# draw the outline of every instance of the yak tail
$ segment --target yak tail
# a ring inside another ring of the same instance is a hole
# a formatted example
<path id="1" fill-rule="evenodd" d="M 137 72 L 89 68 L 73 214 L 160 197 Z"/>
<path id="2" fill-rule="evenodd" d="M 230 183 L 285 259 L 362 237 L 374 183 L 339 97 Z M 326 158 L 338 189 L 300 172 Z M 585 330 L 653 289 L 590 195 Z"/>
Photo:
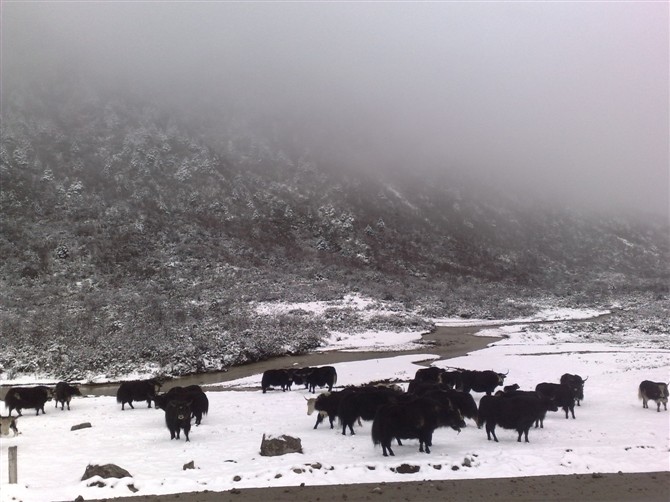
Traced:
<path id="1" fill-rule="evenodd" d="M 337 374 L 336 371 L 334 374 L 333 385 L 334 387 L 337 382 Z"/>
<path id="2" fill-rule="evenodd" d="M 638 398 L 639 400 L 643 400 L 644 398 L 642 387 L 641 385 L 638 389 Z"/>

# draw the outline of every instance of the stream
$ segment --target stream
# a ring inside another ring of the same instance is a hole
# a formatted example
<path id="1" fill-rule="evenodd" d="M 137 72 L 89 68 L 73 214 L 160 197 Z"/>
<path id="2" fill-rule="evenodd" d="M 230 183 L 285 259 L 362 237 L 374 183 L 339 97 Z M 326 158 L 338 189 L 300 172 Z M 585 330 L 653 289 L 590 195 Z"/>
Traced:
<path id="1" fill-rule="evenodd" d="M 495 336 L 475 336 L 480 330 L 515 325 L 562 323 L 566 320 L 549 320 L 547 321 L 521 322 L 513 321 L 474 326 L 441 326 L 429 333 L 425 333 L 416 344 L 416 348 L 408 350 L 348 351 L 336 350 L 315 352 L 299 355 L 288 355 L 229 368 L 227 371 L 221 371 L 177 377 L 165 382 L 161 390 L 166 391 L 173 386 L 208 385 L 206 391 L 231 391 L 232 389 L 214 385 L 262 373 L 268 369 L 331 365 L 339 363 L 387 358 L 415 354 L 430 354 L 438 357 L 416 362 L 418 365 L 429 366 L 432 362 L 463 356 L 470 352 L 484 349 L 490 344 L 502 338 Z M 83 395 L 102 396 L 115 396 L 120 382 L 96 384 L 82 384 L 78 386 Z M 573 320 L 569 322 L 601 320 L 613 315 L 609 313 L 592 318 Z M 10 386 L 0 386 L 0 397 L 3 397 Z M 250 390 L 249 388 L 234 390 Z"/>

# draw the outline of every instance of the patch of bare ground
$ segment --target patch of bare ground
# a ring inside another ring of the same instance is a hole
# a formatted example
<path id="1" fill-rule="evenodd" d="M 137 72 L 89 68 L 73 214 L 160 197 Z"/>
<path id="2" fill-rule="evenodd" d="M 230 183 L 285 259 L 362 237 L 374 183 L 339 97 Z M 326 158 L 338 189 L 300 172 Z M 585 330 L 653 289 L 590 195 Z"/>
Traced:
<path id="1" fill-rule="evenodd" d="M 271 500 L 275 502 L 343 502 L 379 500 L 384 502 L 415 501 L 428 502 L 450 500 L 488 500 L 521 502 L 550 501 L 626 502 L 630 501 L 663 502 L 670 500 L 670 472 L 650 472 L 652 473 L 603 474 L 599 473 L 508 478 L 430 481 L 313 486 L 298 486 L 265 488 L 235 489 L 223 492 L 196 492 L 167 495 L 129 497 L 109 499 L 118 502 L 254 502 Z"/>

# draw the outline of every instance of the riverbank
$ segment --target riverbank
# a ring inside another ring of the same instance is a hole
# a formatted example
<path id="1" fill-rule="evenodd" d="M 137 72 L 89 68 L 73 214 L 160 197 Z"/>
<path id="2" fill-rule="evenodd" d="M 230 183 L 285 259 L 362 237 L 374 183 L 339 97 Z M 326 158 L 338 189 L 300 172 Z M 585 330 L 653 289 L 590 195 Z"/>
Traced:
<path id="1" fill-rule="evenodd" d="M 267 369 L 330 365 L 341 363 L 390 358 L 402 355 L 423 354 L 430 354 L 436 357 L 426 361 L 425 366 L 435 361 L 464 356 L 471 352 L 480 350 L 501 338 L 496 336 L 474 336 L 484 327 L 478 326 L 468 326 L 466 327 L 438 327 L 434 331 L 423 334 L 415 349 L 386 351 L 353 351 L 327 350 L 299 355 L 290 355 L 233 367 L 224 372 L 218 372 L 190 375 L 173 379 L 164 384 L 163 391 L 175 386 L 202 385 L 207 387 L 207 391 L 232 390 L 215 385 L 263 373 Z M 80 384 L 79 388 L 83 395 L 98 396 L 115 396 L 119 386 L 118 382 L 95 384 Z M 11 385 L 2 385 L 0 389 L 0 399 L 2 399 Z"/>

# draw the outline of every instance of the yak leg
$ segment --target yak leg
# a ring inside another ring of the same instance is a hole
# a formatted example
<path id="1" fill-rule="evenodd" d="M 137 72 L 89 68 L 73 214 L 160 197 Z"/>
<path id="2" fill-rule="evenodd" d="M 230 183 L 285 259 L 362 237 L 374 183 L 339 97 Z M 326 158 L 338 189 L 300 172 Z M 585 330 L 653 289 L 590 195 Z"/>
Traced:
<path id="1" fill-rule="evenodd" d="M 521 442 L 521 438 L 522 434 L 523 434 L 525 438 L 525 442 L 529 443 L 528 436 L 528 432 L 529 428 L 525 428 L 527 429 L 519 429 L 518 432 L 518 442 Z"/>
<path id="2" fill-rule="evenodd" d="M 495 433 L 495 424 L 491 425 L 490 427 L 488 423 L 487 424 L 487 438 L 490 431 L 491 434 L 495 442 L 498 442 L 498 439 Z"/>
<path id="3" fill-rule="evenodd" d="M 345 422 L 343 422 L 343 429 L 342 434 L 345 435 L 346 435 L 346 429 L 348 425 L 350 432 L 351 436 L 355 434 L 353 427 L 353 422 L 349 424 L 348 424 Z"/>
<path id="4" fill-rule="evenodd" d="M 491 435 L 493 431 L 493 427 L 490 426 L 489 423 L 487 423 L 485 424 L 485 428 L 487 435 L 487 440 L 491 440 Z M 493 432 L 493 436 L 495 437 L 495 435 Z"/>

